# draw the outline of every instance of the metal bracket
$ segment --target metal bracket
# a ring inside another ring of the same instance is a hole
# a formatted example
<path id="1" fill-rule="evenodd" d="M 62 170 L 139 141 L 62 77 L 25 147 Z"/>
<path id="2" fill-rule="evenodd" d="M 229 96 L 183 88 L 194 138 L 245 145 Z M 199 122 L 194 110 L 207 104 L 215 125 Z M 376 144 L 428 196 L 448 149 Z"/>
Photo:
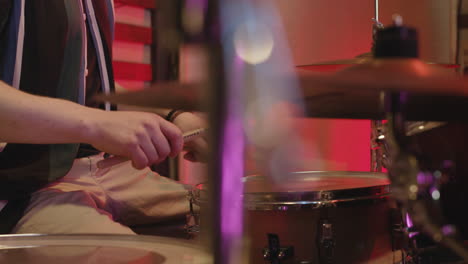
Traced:
<path id="1" fill-rule="evenodd" d="M 408 245 L 406 229 L 403 223 L 402 214 L 401 210 L 397 208 L 391 208 L 390 211 L 390 225 L 391 231 L 392 247 L 392 251 L 395 252 L 397 251 L 408 247 Z"/>
<path id="2" fill-rule="evenodd" d="M 263 249 L 263 255 L 264 259 L 268 261 L 272 264 L 280 264 L 282 260 L 285 260 L 294 256 L 294 249 L 292 246 L 282 247 L 280 245 L 279 236 L 276 234 L 267 234 L 268 240 L 268 248 Z"/>
<path id="3" fill-rule="evenodd" d="M 320 263 L 333 263 L 334 250 L 335 246 L 335 241 L 333 231 L 333 226 L 331 222 L 327 219 L 324 219 L 320 221 L 319 228 L 319 253 Z"/>
<path id="4" fill-rule="evenodd" d="M 197 236 L 197 235 L 200 231 L 200 217 L 199 213 L 195 212 L 194 207 L 194 199 L 195 199 L 193 194 L 190 190 L 187 196 L 187 197 L 189 201 L 189 212 L 186 216 L 186 223 L 184 227 L 188 239 L 192 239 Z"/>

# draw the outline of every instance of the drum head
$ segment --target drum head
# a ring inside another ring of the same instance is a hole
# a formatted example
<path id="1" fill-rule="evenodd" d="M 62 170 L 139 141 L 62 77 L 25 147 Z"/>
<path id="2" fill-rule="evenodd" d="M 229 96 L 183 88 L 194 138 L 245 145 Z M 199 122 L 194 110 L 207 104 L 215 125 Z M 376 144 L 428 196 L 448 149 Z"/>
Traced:
<path id="1" fill-rule="evenodd" d="M 273 210 L 312 209 L 330 206 L 337 206 L 342 203 L 369 201 L 388 197 L 390 193 L 389 186 L 389 181 L 386 175 L 382 173 L 358 172 L 333 172 L 309 171 L 307 172 L 298 172 L 292 173 L 283 179 L 280 184 L 275 184 L 267 178 L 262 176 L 251 176 L 244 178 L 244 204 L 247 209 L 254 210 Z"/>
<path id="2" fill-rule="evenodd" d="M 163 263 L 167 264 L 186 263 L 211 263 L 209 255 L 202 252 L 199 248 L 184 241 L 174 239 L 135 235 L 134 236 L 128 235 L 5 235 L 0 237 L 0 263 L 12 263 L 37 264 L 41 263 L 53 264 L 110 263 L 118 263 L 125 264 L 129 263 L 150 264 L 156 264 Z"/>
<path id="3" fill-rule="evenodd" d="M 244 186 L 244 205 L 247 209 L 258 210 L 285 210 L 295 208 L 313 208 L 352 201 L 378 199 L 390 196 L 390 182 L 386 174 L 382 173 L 360 172 L 328 171 L 303 171 L 290 174 L 286 176 L 280 184 L 274 184 L 269 178 L 259 175 L 247 176 L 242 179 Z M 190 196 L 195 204 L 200 205 L 207 203 L 207 184 L 198 184 L 191 192 Z"/>
<path id="4" fill-rule="evenodd" d="M 351 189 L 368 187 L 389 185 L 389 180 L 385 173 L 356 172 L 345 172 L 323 171 L 305 171 L 303 172 L 295 172 L 285 177 L 280 184 L 273 184 L 271 180 L 263 176 L 251 176 L 243 178 L 244 186 L 244 193 L 258 193 L 279 192 L 283 191 L 290 192 L 304 192 L 327 191 Z"/>

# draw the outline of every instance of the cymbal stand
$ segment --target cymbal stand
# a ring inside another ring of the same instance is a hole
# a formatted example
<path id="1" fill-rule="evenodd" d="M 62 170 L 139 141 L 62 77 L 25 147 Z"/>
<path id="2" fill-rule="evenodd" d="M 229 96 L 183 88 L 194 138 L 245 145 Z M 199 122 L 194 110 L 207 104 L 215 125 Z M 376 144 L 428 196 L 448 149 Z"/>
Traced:
<path id="1" fill-rule="evenodd" d="M 375 11 L 375 18 L 374 16 L 375 21 L 379 21 L 379 0 L 375 0 L 375 7 L 374 5 Z"/>
<path id="2" fill-rule="evenodd" d="M 374 9 L 375 12 L 374 17 L 372 20 L 374 22 L 372 28 L 373 43 L 372 47 L 372 51 L 374 51 L 375 43 L 375 39 L 377 31 L 384 28 L 384 26 L 379 20 L 379 0 L 375 0 L 375 4 Z"/>
<path id="3" fill-rule="evenodd" d="M 376 172 L 381 172 L 383 167 L 385 167 L 384 161 L 385 157 L 385 151 L 381 148 L 383 148 L 386 141 L 384 140 L 385 136 L 383 132 L 383 124 L 382 120 L 371 120 L 371 171 Z M 376 40 L 376 35 L 377 31 L 384 28 L 384 26 L 379 20 L 379 0 L 375 0 L 374 10 L 375 14 L 373 19 L 372 32 L 373 43 L 372 44 L 372 53 L 374 53 L 375 46 Z"/>
<path id="4" fill-rule="evenodd" d="M 442 244 L 449 248 L 463 260 L 468 263 L 468 250 L 458 240 L 454 238 L 454 234 L 448 232 L 434 223 L 430 217 L 423 199 L 421 195 L 428 191 L 423 185 L 418 183 L 418 175 L 420 171 L 417 158 L 411 152 L 409 148 L 409 139 L 406 134 L 405 104 L 408 98 L 408 94 L 403 92 L 398 93 L 386 93 L 386 100 L 387 116 L 389 132 L 387 137 L 387 141 L 392 151 L 389 156 L 393 158 L 389 169 L 389 175 L 391 182 L 394 197 L 411 219 L 413 225 L 421 231 L 428 235 L 434 242 Z"/>

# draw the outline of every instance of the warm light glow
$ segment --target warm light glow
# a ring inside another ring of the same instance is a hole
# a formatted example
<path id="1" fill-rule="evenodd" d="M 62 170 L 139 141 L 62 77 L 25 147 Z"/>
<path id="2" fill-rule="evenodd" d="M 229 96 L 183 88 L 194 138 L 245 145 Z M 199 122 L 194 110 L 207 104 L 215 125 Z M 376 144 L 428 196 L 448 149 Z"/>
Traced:
<path id="1" fill-rule="evenodd" d="M 416 185 L 411 185 L 409 188 L 410 192 L 415 193 L 418 191 L 418 186 Z"/>
<path id="2" fill-rule="evenodd" d="M 274 44 L 272 32 L 268 26 L 262 23 L 256 22 L 246 22 L 238 26 L 234 34 L 234 46 L 236 53 L 241 59 L 250 64 L 259 64 L 267 60 L 271 56 Z"/>

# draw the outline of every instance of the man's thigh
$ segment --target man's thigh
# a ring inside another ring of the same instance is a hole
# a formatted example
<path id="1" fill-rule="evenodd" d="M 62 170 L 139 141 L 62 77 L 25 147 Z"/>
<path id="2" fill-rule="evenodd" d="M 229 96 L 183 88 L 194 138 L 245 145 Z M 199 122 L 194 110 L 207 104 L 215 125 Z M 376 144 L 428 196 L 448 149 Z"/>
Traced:
<path id="1" fill-rule="evenodd" d="M 111 214 L 97 207 L 96 203 L 89 193 L 80 191 L 66 192 L 46 191 L 34 195 L 24 215 L 13 230 L 13 233 L 32 233 L 55 234 L 97 233 L 106 234 L 135 234 L 131 229 L 114 221 Z"/>
<path id="2" fill-rule="evenodd" d="M 132 167 L 130 162 L 126 162 L 107 169 L 108 170 L 98 170 L 94 175 L 95 179 L 98 184 L 104 191 L 112 205 L 112 210 L 117 220 L 127 225 L 132 225 L 151 224 L 174 219 L 184 218 L 189 211 L 189 202 L 187 197 L 189 186 L 181 184 L 165 177 L 161 176 L 147 168 L 141 170 L 137 170 Z"/>

